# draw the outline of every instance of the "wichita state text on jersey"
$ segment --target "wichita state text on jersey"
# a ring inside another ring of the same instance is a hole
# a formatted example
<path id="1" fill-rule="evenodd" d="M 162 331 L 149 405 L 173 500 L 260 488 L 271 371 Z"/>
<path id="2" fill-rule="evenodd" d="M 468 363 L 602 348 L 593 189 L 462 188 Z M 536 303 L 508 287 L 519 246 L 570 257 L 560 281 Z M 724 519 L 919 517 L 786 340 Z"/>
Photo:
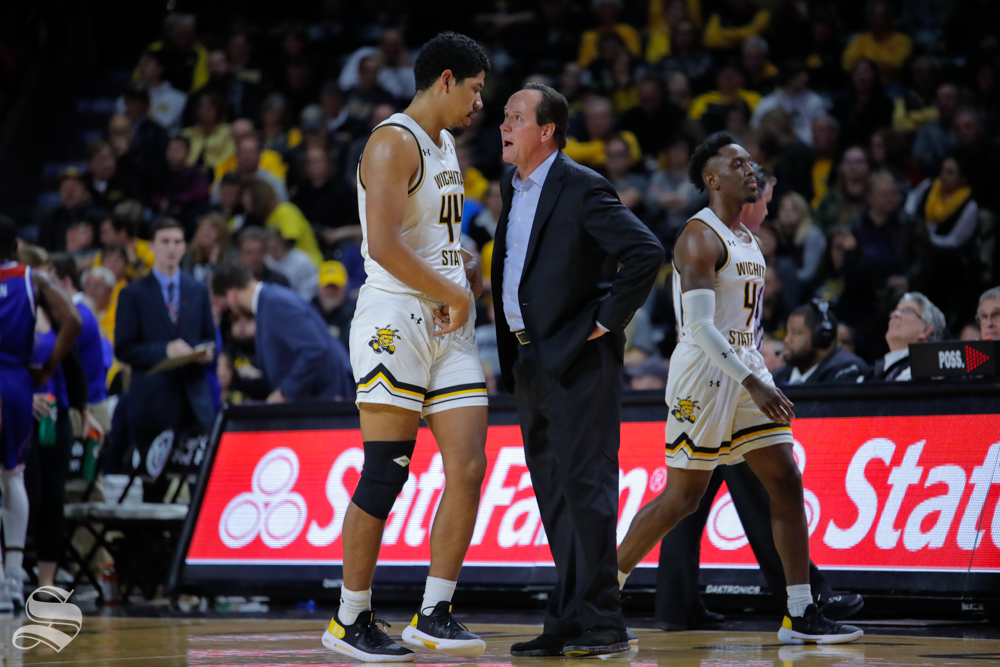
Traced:
<path id="1" fill-rule="evenodd" d="M 447 131 L 441 131 L 439 148 L 413 118 L 398 112 L 381 124 L 401 127 L 410 132 L 416 140 L 420 151 L 420 162 L 417 174 L 408 190 L 408 198 L 401 230 L 401 239 L 419 256 L 443 275 L 454 282 L 468 286 L 460 250 L 464 205 L 464 182 L 458 162 L 452 135 Z M 365 260 L 366 284 L 387 292 L 420 295 L 390 274 L 369 256 L 366 205 L 367 192 L 361 177 L 359 163 L 358 180 L 360 186 L 358 195 L 360 219 L 363 231 L 362 253 Z"/>
<path id="2" fill-rule="evenodd" d="M 706 207 L 693 216 L 691 220 L 700 220 L 718 235 L 725 250 L 722 266 L 715 273 L 715 311 L 714 324 L 732 347 L 757 347 L 756 330 L 762 314 L 762 301 L 764 286 L 765 261 L 758 245 L 750 232 L 743 227 L 746 239 L 741 238 L 722 222 L 710 208 Z M 673 286 L 675 314 L 681 325 L 681 341 L 692 341 L 688 320 L 682 306 L 682 290 L 680 274 L 675 269 Z"/>

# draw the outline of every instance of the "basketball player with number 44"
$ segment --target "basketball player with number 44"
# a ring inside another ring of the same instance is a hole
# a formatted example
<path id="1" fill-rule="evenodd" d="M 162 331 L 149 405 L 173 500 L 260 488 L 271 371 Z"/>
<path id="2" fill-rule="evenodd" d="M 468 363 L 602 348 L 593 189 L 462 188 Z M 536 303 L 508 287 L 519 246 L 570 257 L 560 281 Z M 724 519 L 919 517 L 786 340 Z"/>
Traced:
<path id="1" fill-rule="evenodd" d="M 456 657 L 478 658 L 486 643 L 451 617 L 451 600 L 473 533 L 486 466 L 487 390 L 475 338 L 474 301 L 482 290 L 482 276 L 476 260 L 460 246 L 465 193 L 454 140 L 482 107 L 481 93 L 490 64 L 482 49 L 469 37 L 446 31 L 422 46 L 413 69 L 418 92 L 409 106 L 373 129 L 357 168 L 359 206 L 367 280 L 361 290 L 351 331 L 351 363 L 355 376 L 365 459 L 361 477 L 347 512 L 342 532 L 344 564 L 341 604 L 323 637 L 325 647 L 363 662 L 414 661 L 416 654 L 391 639 L 371 608 L 371 585 L 387 518 L 408 477 L 421 417 L 426 421 L 439 447 L 447 483 L 431 529 L 431 562 L 422 604 L 401 636 L 405 643 Z"/>
<path id="2" fill-rule="evenodd" d="M 864 635 L 860 629 L 826 619 L 814 601 L 809 582 L 809 544 L 801 474 L 793 457 L 792 402 L 775 386 L 755 342 L 763 294 L 765 262 L 755 237 L 740 221 L 743 205 L 757 201 L 757 184 L 749 154 L 725 132 L 712 135 L 692 153 L 688 176 L 698 190 L 710 192 L 710 204 L 690 219 L 676 241 L 674 253 L 674 301 L 681 339 L 672 356 L 666 398 L 670 410 L 666 428 L 666 462 L 670 470 L 666 489 L 638 512 L 618 550 L 619 580 L 622 586 L 630 572 L 682 519 L 697 510 L 716 466 L 737 464 L 745 460 L 770 495 L 773 535 L 787 581 L 787 612 L 777 637 L 787 644 L 851 642 Z"/>

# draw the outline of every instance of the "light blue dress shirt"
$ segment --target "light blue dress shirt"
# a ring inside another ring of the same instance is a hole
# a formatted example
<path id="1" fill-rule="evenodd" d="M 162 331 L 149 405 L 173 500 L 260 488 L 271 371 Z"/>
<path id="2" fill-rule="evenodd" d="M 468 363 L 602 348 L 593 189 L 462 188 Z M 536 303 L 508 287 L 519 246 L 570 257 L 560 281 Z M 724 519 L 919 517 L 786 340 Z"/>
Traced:
<path id="1" fill-rule="evenodd" d="M 555 151 L 526 178 L 522 179 L 516 170 L 511 184 L 515 190 L 507 222 L 502 298 L 505 316 L 512 332 L 525 329 L 518 294 L 519 285 L 523 273 L 528 245 L 537 208 L 546 177 L 559 152 Z"/>
<path id="2" fill-rule="evenodd" d="M 160 272 L 154 267 L 151 272 L 159 284 L 165 304 L 169 306 L 173 305 L 179 314 L 179 301 L 180 281 L 181 273 L 179 268 L 173 276 L 167 277 Z M 173 300 L 170 299 L 168 285 L 172 283 L 174 284 L 173 293 Z"/>

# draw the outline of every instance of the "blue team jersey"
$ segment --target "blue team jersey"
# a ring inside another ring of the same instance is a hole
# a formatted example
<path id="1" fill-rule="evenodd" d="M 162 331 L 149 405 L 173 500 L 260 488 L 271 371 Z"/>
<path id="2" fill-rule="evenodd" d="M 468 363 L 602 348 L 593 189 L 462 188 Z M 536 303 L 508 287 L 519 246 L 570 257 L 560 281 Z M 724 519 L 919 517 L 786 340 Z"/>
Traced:
<path id="1" fill-rule="evenodd" d="M 31 280 L 31 268 L 12 262 L 0 265 L 0 397 L 2 401 L 2 420 L 0 424 L 0 466 L 9 471 L 24 461 L 31 442 L 31 435 L 34 423 L 32 412 L 32 397 L 33 389 L 28 367 L 33 358 L 36 315 L 33 286 Z"/>
<path id="2" fill-rule="evenodd" d="M 13 262 L 0 265 L 0 367 L 11 368 L 26 368 L 30 363 L 33 355 L 36 310 L 30 267 Z"/>

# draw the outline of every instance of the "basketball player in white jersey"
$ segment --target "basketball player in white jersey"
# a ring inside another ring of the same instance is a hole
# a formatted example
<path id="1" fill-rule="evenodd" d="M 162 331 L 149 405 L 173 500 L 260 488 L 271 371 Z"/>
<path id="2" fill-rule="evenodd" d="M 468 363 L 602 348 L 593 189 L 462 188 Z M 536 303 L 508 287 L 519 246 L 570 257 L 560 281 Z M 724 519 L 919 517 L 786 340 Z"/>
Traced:
<path id="1" fill-rule="evenodd" d="M 361 290 L 351 332 L 351 361 L 358 388 L 357 397 L 365 455 L 363 470 L 343 524 L 343 583 L 340 606 L 323 637 L 324 646 L 364 662 L 413 661 L 416 654 L 391 640 L 371 610 L 371 586 L 387 517 L 407 481 L 421 416 L 436 438 L 446 481 L 430 534 L 431 565 L 422 604 L 402 635 L 404 642 L 454 656 L 477 657 L 486 644 L 451 617 L 451 599 L 474 529 L 486 463 L 487 401 L 485 379 L 474 336 L 474 298 L 471 281 L 481 284 L 481 272 L 460 246 L 464 199 L 464 185 L 453 139 L 482 107 L 481 92 L 490 64 L 480 47 L 468 37 L 446 31 L 425 44 L 415 62 L 416 95 L 408 107 L 374 128 L 358 166 L 359 206 L 367 280 Z"/>
<path id="2" fill-rule="evenodd" d="M 809 546 L 801 476 L 792 453 L 792 403 L 774 385 L 757 348 L 755 332 L 762 299 L 765 262 L 754 237 L 740 222 L 743 205 L 757 200 L 757 185 L 748 153 L 726 133 L 716 133 L 695 150 L 688 169 L 693 185 L 710 193 L 710 205 L 693 216 L 679 236 L 674 249 L 674 302 L 682 338 L 672 356 L 666 396 L 670 412 L 666 428 L 666 462 L 670 469 L 666 490 L 637 513 L 618 552 L 620 582 L 679 521 L 696 510 L 716 466 L 747 462 L 769 493 L 774 542 L 782 561 L 788 592 L 788 612 L 777 635 L 783 643 L 841 643 L 855 640 L 864 634 L 860 629 L 827 620 L 814 603 L 809 584 Z"/>

